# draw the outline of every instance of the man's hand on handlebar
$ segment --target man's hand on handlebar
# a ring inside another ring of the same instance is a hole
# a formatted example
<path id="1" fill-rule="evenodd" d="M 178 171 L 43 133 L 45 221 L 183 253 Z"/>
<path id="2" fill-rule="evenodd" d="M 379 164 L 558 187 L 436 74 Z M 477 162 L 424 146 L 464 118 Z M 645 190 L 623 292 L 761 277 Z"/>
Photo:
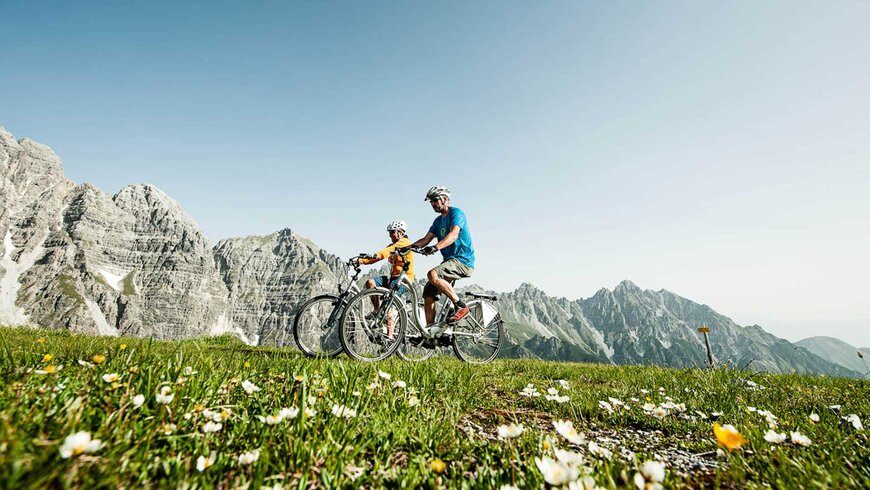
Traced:
<path id="1" fill-rule="evenodd" d="M 420 249 L 420 253 L 427 256 L 435 254 L 438 250 L 437 247 L 433 246 L 427 246 Z"/>

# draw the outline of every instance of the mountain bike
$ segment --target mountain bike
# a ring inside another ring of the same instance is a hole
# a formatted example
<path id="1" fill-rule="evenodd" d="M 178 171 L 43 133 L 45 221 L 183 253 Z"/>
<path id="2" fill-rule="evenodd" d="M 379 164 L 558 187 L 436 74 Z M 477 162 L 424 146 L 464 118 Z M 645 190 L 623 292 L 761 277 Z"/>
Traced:
<path id="1" fill-rule="evenodd" d="M 446 320 L 452 315 L 450 299 L 444 297 L 434 324 L 426 325 L 422 310 L 418 306 L 419 296 L 415 287 L 406 274 L 409 266 L 407 261 L 397 281 L 387 288 L 379 287 L 365 290 L 354 296 L 349 302 L 343 313 L 339 329 L 339 339 L 344 350 L 353 358 L 365 361 L 376 361 L 385 359 L 397 351 L 401 358 L 409 360 L 424 360 L 433 354 L 439 347 L 451 345 L 457 358 L 469 363 L 487 363 L 496 358 L 502 346 L 504 335 L 504 329 L 500 314 L 494 304 L 497 300 L 497 296 L 468 292 L 464 294 L 472 299 L 467 302 L 470 312 L 461 321 L 451 323 Z M 395 249 L 392 254 L 403 256 L 421 249 Z M 408 290 L 407 295 L 399 295 L 399 289 L 403 286 Z"/>
<path id="2" fill-rule="evenodd" d="M 295 341 L 300 350 L 309 357 L 334 357 L 342 353 L 342 347 L 339 337 L 339 323 L 351 297 L 359 292 L 357 280 L 361 272 L 357 259 L 367 255 L 362 254 L 350 259 L 346 263 L 348 272 L 354 271 L 346 285 L 338 284 L 338 295 L 324 294 L 313 297 L 304 303 L 299 309 L 294 319 L 292 330 Z"/>

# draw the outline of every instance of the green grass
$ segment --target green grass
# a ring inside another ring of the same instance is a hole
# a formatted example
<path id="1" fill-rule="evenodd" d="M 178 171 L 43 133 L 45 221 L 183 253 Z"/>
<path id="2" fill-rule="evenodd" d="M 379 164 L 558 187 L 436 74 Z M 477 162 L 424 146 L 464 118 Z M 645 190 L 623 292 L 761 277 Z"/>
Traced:
<path id="1" fill-rule="evenodd" d="M 572 447 L 553 430 L 553 420 L 568 419 L 589 439 L 615 451 L 611 461 L 587 454 L 588 472 L 601 487 L 627 487 L 641 462 L 659 457 L 667 464 L 665 488 L 699 487 L 870 488 L 870 455 L 866 430 L 857 431 L 827 406 L 842 404 L 841 415 L 856 413 L 864 423 L 870 420 L 870 381 L 794 375 L 769 375 L 727 370 L 705 370 L 501 360 L 486 366 L 471 366 L 446 357 L 415 364 L 394 360 L 373 365 L 345 360 L 310 360 L 293 351 L 248 347 L 229 337 L 173 342 L 87 336 L 44 330 L 0 327 L 0 488 L 89 487 L 259 487 L 280 484 L 286 488 L 331 487 L 388 487 L 495 488 L 512 483 L 523 489 L 547 486 L 534 458 L 552 454 L 552 445 L 588 454 L 588 446 Z M 718 458 L 711 423 L 694 412 L 721 412 L 720 423 L 734 425 L 748 440 L 747 446 Z M 799 431 L 814 441 L 810 447 L 768 444 L 763 437 L 768 428 L 763 417 L 746 407 L 769 410 L 779 418 L 779 432 Z M 63 459 L 59 450 L 67 435 L 86 430 L 105 444 L 97 452 Z M 519 392 L 531 382 L 543 393 L 560 379 L 568 380 L 568 404 L 520 396 Z M 257 419 L 287 407 L 304 408 L 314 396 L 314 417 L 301 415 L 271 427 Z M 666 402 L 666 396 L 686 405 L 686 412 L 658 419 L 642 411 L 641 404 Z M 220 432 L 203 434 L 203 409 L 231 411 Z M 521 422 L 527 430 L 518 438 L 503 442 L 496 437 L 498 425 Z M 608 413 L 598 405 L 612 396 L 631 408 Z M 175 396 L 167 406 L 156 403 L 155 395 L 162 386 L 170 386 Z M 358 416 L 346 419 L 330 413 L 334 403 L 354 408 Z M 215 464 L 202 472 L 196 470 L 196 458 L 216 452 Z M 393 376 L 374 392 L 366 389 L 381 369 Z M 238 455 L 259 448 L 260 458 L 251 465 L 240 465 Z M 90 367 L 78 364 L 98 354 L 107 357 L 104 363 Z M 247 379 L 261 389 L 249 396 L 240 384 Z M 120 387 L 104 381 L 103 374 L 121 374 Z M 48 365 L 63 365 L 56 374 L 37 374 Z M 136 394 L 144 394 L 146 403 L 136 409 L 131 401 Z M 442 473 L 432 468 L 436 458 L 446 463 Z M 408 388 L 393 388 L 389 382 L 404 380 Z M 750 389 L 744 381 L 750 379 L 765 389 Z M 173 434 L 163 434 L 165 424 L 176 424 Z M 411 387 L 421 404 L 411 407 Z M 813 412 L 821 417 L 816 425 L 807 418 Z M 632 451 L 634 456 L 619 457 L 620 449 Z M 350 478 L 354 468 L 362 469 L 356 480 Z"/>

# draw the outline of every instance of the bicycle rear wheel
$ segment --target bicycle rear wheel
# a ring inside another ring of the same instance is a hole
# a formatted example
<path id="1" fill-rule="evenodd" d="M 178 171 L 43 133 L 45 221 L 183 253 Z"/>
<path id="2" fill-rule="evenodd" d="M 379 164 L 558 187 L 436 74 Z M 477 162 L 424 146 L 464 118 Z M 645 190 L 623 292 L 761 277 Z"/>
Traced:
<path id="1" fill-rule="evenodd" d="M 387 305 L 391 290 L 384 288 L 375 288 L 365 290 L 350 300 L 342 315 L 339 331 L 340 342 L 345 351 L 353 358 L 364 361 L 379 361 L 387 358 L 395 352 L 402 342 L 407 320 L 406 314 L 400 299 L 396 297 Z M 378 300 L 378 308 L 374 307 L 372 299 Z"/>
<path id="2" fill-rule="evenodd" d="M 504 335 L 504 329 L 501 317 L 496 308 L 488 302 L 480 300 L 474 300 L 468 303 L 469 311 L 468 315 L 453 326 L 453 335 L 452 344 L 455 355 L 460 359 L 468 363 L 479 364 L 487 363 L 496 358 L 502 346 Z"/>
<path id="3" fill-rule="evenodd" d="M 337 296 L 327 294 L 314 297 L 305 302 L 300 308 L 294 320 L 293 327 L 293 334 L 297 345 L 303 353 L 310 357 L 334 357 L 341 353 L 342 349 L 339 337 L 339 326 L 341 315 L 339 300 Z"/>

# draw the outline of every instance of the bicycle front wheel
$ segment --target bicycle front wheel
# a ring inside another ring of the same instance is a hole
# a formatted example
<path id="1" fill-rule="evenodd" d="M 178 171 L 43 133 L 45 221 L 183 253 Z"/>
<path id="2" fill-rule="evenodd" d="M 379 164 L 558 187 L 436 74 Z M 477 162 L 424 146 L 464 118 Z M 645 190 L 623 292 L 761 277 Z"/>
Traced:
<path id="1" fill-rule="evenodd" d="M 294 320 L 293 327 L 293 334 L 297 345 L 302 352 L 310 357 L 334 357 L 341 353 L 342 349 L 339 337 L 339 327 L 341 315 L 340 301 L 337 296 L 325 294 L 311 298 L 301 306 Z"/>
<path id="2" fill-rule="evenodd" d="M 368 289 L 353 297 L 349 302 L 342 315 L 339 331 L 340 342 L 345 351 L 353 358 L 364 361 L 379 361 L 387 358 L 395 352 L 402 342 L 407 320 L 407 316 L 399 298 L 395 297 L 387 304 L 390 297 L 391 290 L 383 288 Z"/>
<path id="3" fill-rule="evenodd" d="M 468 363 L 479 364 L 487 363 L 495 359 L 501 350 L 504 334 L 503 322 L 499 313 L 494 306 L 485 301 L 477 300 L 468 303 L 469 311 L 468 315 L 453 326 L 453 335 L 452 344 L 455 355 L 460 359 Z"/>

